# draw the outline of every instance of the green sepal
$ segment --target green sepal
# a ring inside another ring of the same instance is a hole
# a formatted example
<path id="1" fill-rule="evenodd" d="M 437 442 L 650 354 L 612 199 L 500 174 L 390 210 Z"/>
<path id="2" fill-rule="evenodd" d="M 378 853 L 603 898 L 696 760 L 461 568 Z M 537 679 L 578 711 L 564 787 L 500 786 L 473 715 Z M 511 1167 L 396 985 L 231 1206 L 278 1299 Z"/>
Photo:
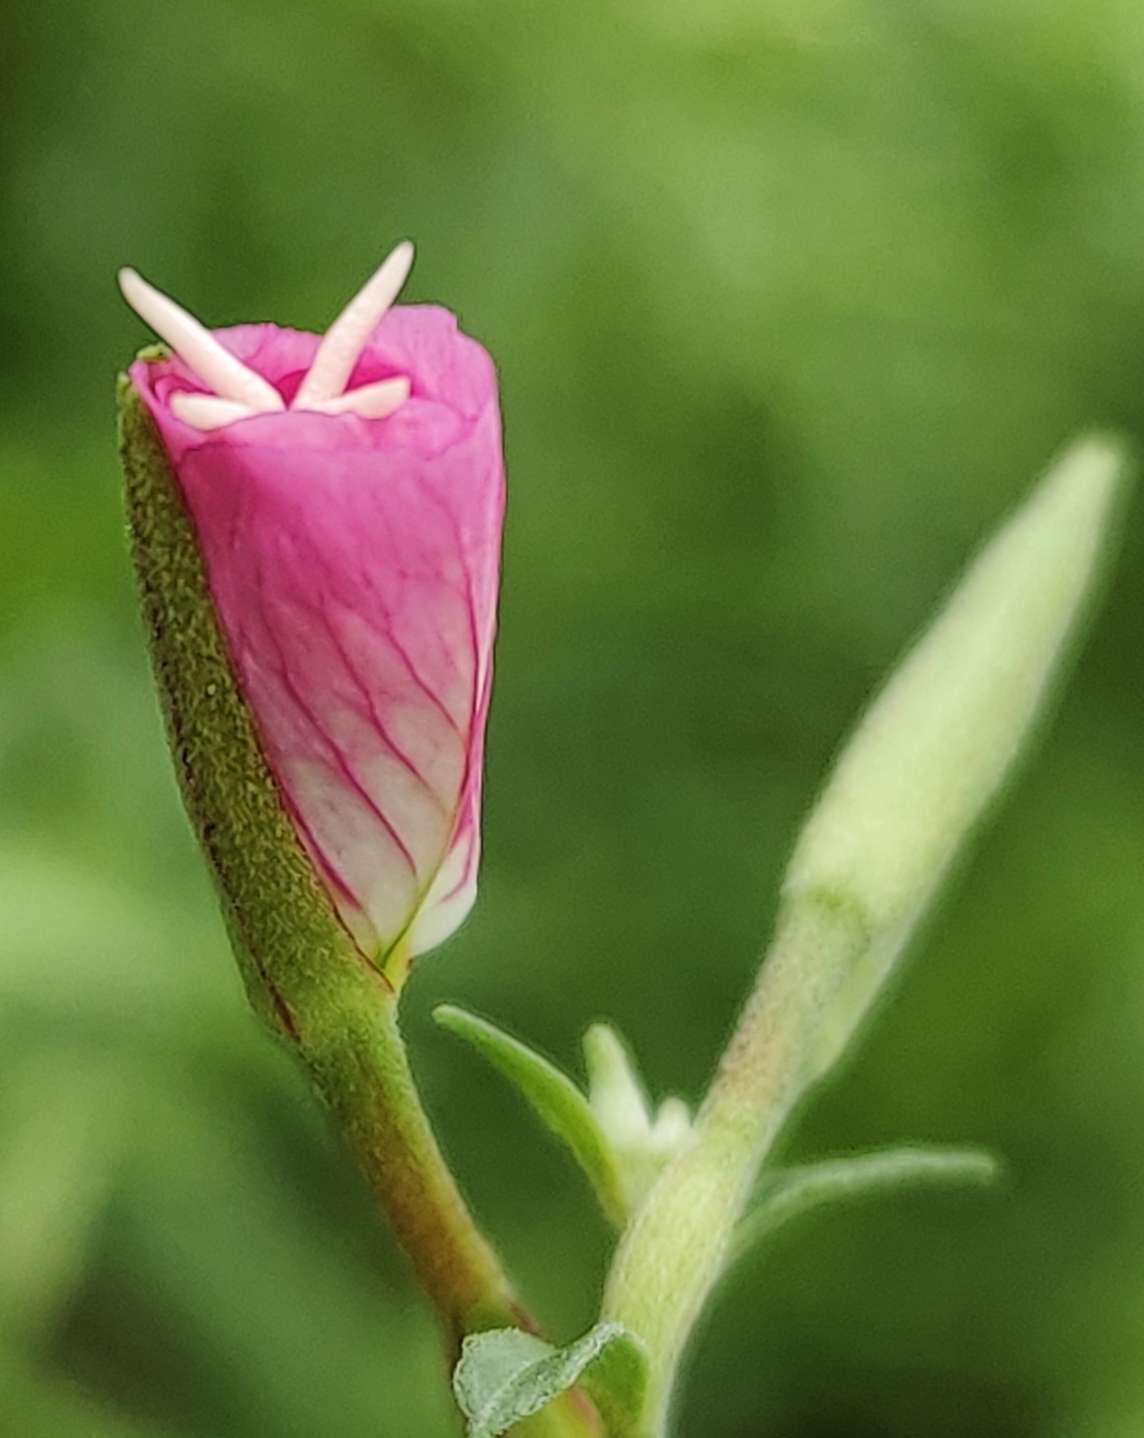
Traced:
<path id="1" fill-rule="evenodd" d="M 589 1180 L 605 1213 L 619 1227 L 626 1221 L 627 1211 L 621 1177 L 610 1145 L 584 1093 L 566 1074 L 537 1052 L 493 1024 L 453 1005 L 440 1005 L 434 1011 L 433 1018 L 442 1027 L 469 1043 L 514 1085 L 543 1123 L 565 1144 Z"/>
<path id="2" fill-rule="evenodd" d="M 274 1031 L 299 1046 L 309 1013 L 326 1020 L 339 974 L 355 984 L 368 965 L 350 940 L 296 835 L 262 751 L 249 710 L 239 689 L 211 596 L 193 523 L 158 432 L 127 375 L 118 384 L 118 424 L 131 548 L 149 650 L 172 756 L 184 803 L 215 880 L 231 940 L 252 1005 Z M 164 352 L 153 347 L 141 353 L 144 360 L 160 358 Z"/>
<path id="3" fill-rule="evenodd" d="M 639 1342 L 618 1323 L 599 1323 L 581 1338 L 561 1349 L 519 1329 L 500 1329 L 466 1337 L 452 1379 L 457 1403 L 466 1420 L 468 1438 L 497 1438 L 581 1381 L 592 1394 L 608 1424 L 609 1434 L 621 1435 L 640 1410 L 646 1381 L 647 1361 Z"/>
<path id="4" fill-rule="evenodd" d="M 770 1237 L 779 1228 L 815 1208 L 834 1203 L 862 1199 L 909 1188 L 947 1186 L 987 1186 L 997 1182 L 1003 1171 L 1000 1159 L 984 1150 L 918 1146 L 881 1150 L 804 1165 L 774 1168 L 764 1173 L 756 1189 L 754 1205 L 740 1223 L 733 1240 L 731 1263 Z"/>

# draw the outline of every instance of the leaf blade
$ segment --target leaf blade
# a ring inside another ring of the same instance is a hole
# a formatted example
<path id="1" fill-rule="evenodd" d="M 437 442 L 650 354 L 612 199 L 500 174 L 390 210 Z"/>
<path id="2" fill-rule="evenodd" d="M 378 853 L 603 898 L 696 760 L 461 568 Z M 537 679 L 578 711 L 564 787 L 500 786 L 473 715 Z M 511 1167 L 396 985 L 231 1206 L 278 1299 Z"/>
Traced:
<path id="1" fill-rule="evenodd" d="M 434 1020 L 443 1028 L 466 1041 L 516 1087 L 527 1103 L 551 1132 L 565 1144 L 589 1180 L 606 1215 L 619 1227 L 626 1221 L 626 1209 L 621 1178 L 611 1147 L 586 1097 L 567 1075 L 531 1048 L 492 1023 L 454 1005 L 445 1004 L 433 1009 Z"/>
<path id="2" fill-rule="evenodd" d="M 519 1329 L 500 1329 L 467 1336 L 453 1378 L 454 1393 L 467 1425 L 468 1438 L 497 1438 L 515 1424 L 537 1412 L 574 1385 L 607 1355 L 614 1361 L 592 1388 L 606 1403 L 611 1399 L 614 1411 L 638 1410 L 646 1361 L 637 1342 L 619 1323 L 603 1322 L 565 1348 L 557 1348 Z"/>
<path id="3" fill-rule="evenodd" d="M 984 1149 L 929 1146 L 904 1146 L 775 1170 L 764 1176 L 756 1204 L 740 1224 L 733 1241 L 733 1262 L 791 1221 L 832 1202 L 850 1202 L 910 1188 L 953 1185 L 987 1186 L 998 1181 L 1003 1171 L 1001 1161 Z"/>

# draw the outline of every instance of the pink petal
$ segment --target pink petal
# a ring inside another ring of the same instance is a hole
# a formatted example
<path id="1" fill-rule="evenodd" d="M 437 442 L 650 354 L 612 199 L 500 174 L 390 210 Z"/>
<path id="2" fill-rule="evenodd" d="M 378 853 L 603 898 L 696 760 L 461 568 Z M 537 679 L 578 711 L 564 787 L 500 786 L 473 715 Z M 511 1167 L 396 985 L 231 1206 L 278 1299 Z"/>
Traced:
<path id="1" fill-rule="evenodd" d="M 211 590 L 239 680 L 289 811 L 344 920 L 365 952 L 380 955 L 405 935 L 416 953 L 443 939 L 461 922 L 475 895 L 482 751 L 489 694 L 503 504 L 503 468 L 495 373 L 485 350 L 458 332 L 453 316 L 436 307 L 399 307 L 387 313 L 350 379 L 353 387 L 407 374 L 413 395 L 394 415 L 380 420 L 308 412 L 261 414 L 208 434 L 195 430 L 171 413 L 171 393 L 201 388 L 177 359 L 137 363 L 130 373 L 159 428 L 199 535 Z M 259 324 L 218 331 L 218 338 L 290 398 L 315 352 L 318 337 Z"/>

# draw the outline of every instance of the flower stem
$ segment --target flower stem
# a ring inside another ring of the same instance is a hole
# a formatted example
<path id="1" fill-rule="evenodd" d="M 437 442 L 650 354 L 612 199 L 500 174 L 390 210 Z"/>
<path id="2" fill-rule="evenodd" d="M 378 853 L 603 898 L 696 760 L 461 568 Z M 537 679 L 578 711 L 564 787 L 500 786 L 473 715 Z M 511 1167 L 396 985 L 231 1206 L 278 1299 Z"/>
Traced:
<path id="1" fill-rule="evenodd" d="M 785 878 L 776 938 L 696 1125 L 693 1143 L 664 1171 L 622 1242 L 608 1286 L 604 1314 L 629 1326 L 648 1346 L 652 1363 L 652 1394 L 638 1438 L 663 1434 L 674 1371 L 687 1336 L 725 1262 L 726 1250 L 760 1164 L 793 1105 L 830 1069 L 857 1032 L 968 837 L 976 829 L 1052 691 L 1104 563 L 1110 524 L 1127 478 L 1123 447 L 1117 440 L 1094 435 L 1073 445 L 979 555 L 933 622 L 878 694 L 840 756 L 796 846 Z"/>
<path id="2" fill-rule="evenodd" d="M 300 1022 L 299 1053 L 358 1165 L 379 1200 L 426 1293 L 437 1310 L 452 1344 L 474 1328 L 520 1321 L 520 1310 L 494 1252 L 477 1227 L 440 1151 L 419 1098 L 397 1022 L 397 997 L 363 968 L 361 982 L 334 1007 L 330 1024 Z"/>
<path id="3" fill-rule="evenodd" d="M 450 1361 L 456 1360 L 464 1334 L 496 1327 L 535 1327 L 517 1298 L 493 1248 L 480 1231 L 444 1159 L 422 1105 L 399 1028 L 397 995 L 379 973 L 363 963 L 357 973 L 343 969 L 316 1001 L 294 1011 L 297 1051 L 358 1165 L 368 1181 L 443 1324 Z M 567 1395 L 512 1431 L 520 1438 L 584 1438 L 600 1433 L 592 1408 L 580 1394 Z"/>

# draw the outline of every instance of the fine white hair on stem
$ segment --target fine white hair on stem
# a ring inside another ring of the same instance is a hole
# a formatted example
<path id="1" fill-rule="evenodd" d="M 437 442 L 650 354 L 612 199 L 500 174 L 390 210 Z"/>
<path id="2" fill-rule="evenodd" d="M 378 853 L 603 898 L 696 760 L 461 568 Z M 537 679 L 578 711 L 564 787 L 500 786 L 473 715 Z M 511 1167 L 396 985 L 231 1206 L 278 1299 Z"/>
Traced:
<path id="1" fill-rule="evenodd" d="M 171 395 L 170 408 L 177 418 L 203 431 L 215 430 L 260 412 L 247 405 L 215 396 L 185 391 Z"/>
<path id="2" fill-rule="evenodd" d="M 396 247 L 328 329 L 320 345 L 314 360 L 295 397 L 294 408 L 315 408 L 341 396 L 362 350 L 382 317 L 398 296 L 412 265 L 415 250 L 410 242 L 404 241 Z"/>
<path id="3" fill-rule="evenodd" d="M 328 414 L 352 413 L 365 418 L 383 418 L 394 412 L 409 398 L 410 382 L 404 375 L 363 386 L 335 398 L 301 404 L 296 399 L 293 407 L 306 409 Z"/>
<path id="4" fill-rule="evenodd" d="M 133 269 L 125 268 L 118 273 L 120 289 L 128 304 L 184 361 L 204 384 L 210 386 L 220 398 L 256 411 L 280 411 L 285 407 L 281 396 L 271 384 L 240 361 L 188 312 L 148 283 Z"/>

